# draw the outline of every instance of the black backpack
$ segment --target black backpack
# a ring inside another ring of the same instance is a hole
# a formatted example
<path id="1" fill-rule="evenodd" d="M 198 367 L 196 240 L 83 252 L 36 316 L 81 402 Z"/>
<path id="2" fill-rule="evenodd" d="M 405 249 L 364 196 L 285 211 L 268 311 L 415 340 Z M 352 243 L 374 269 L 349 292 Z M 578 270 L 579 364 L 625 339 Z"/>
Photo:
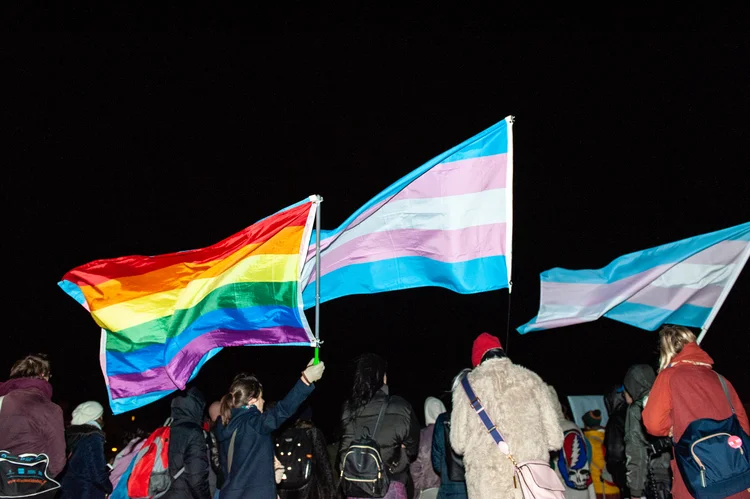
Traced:
<path id="1" fill-rule="evenodd" d="M 450 443 L 450 427 L 451 429 L 450 413 L 446 413 L 443 423 L 444 427 L 444 436 L 445 456 L 447 465 L 448 479 L 454 482 L 465 482 L 465 470 L 462 456 L 455 453 Z"/>
<path id="2" fill-rule="evenodd" d="M 292 427 L 285 430 L 275 438 L 275 455 L 284 467 L 284 473 L 283 478 L 278 487 L 285 490 L 302 488 L 310 482 L 312 473 L 313 444 L 308 429 Z"/>
<path id="3" fill-rule="evenodd" d="M 388 490 L 390 483 L 387 470 L 382 459 L 379 445 L 376 440 L 377 433 L 383 415 L 388 405 L 387 397 L 380 410 L 374 430 L 370 436 L 368 431 L 364 432 L 362 437 L 352 442 L 347 449 L 342 459 L 341 472 L 341 486 L 346 497 L 358 497 L 381 498 L 385 496 Z"/>

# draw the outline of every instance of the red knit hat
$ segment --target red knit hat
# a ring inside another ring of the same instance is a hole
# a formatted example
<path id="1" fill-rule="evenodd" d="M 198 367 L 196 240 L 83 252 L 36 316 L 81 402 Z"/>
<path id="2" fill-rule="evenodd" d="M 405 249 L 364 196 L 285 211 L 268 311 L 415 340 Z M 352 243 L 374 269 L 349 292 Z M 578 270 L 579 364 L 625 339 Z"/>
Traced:
<path id="1" fill-rule="evenodd" d="M 472 364 L 474 368 L 481 363 L 483 357 L 487 351 L 497 348 L 503 348 L 498 338 L 483 331 L 474 341 L 472 349 Z"/>

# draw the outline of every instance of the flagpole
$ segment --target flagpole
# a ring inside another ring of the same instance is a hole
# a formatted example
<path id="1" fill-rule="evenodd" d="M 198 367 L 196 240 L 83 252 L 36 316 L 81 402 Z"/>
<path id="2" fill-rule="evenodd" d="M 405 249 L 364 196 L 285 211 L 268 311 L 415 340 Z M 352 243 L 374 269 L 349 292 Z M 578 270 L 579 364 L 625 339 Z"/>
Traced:
<path id="1" fill-rule="evenodd" d="M 737 272 L 734 273 L 727 282 L 715 305 L 712 309 L 706 321 L 701 329 L 701 332 L 696 341 L 699 345 L 704 338 L 709 328 L 717 314 L 720 308 L 723 304 L 728 294 L 735 283 L 745 265 L 750 257 L 750 241 L 746 246 L 745 250 L 741 258 Z"/>
<path id="2" fill-rule="evenodd" d="M 316 246 L 315 261 L 316 274 L 315 287 L 315 320 L 314 324 L 316 341 L 315 343 L 314 364 L 319 364 L 320 333 L 320 281 L 321 277 L 320 252 L 321 209 L 321 204 L 323 200 L 322 196 L 317 196 L 318 200 L 318 204 L 316 212 L 316 233 L 315 242 Z"/>

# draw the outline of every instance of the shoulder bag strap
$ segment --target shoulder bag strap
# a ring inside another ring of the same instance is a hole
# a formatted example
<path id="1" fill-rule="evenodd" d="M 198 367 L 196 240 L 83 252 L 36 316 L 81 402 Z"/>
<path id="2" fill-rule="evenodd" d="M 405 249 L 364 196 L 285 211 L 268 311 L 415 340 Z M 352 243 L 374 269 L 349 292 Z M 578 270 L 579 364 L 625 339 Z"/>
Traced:
<path id="1" fill-rule="evenodd" d="M 379 429 L 380 424 L 382 417 L 389 402 L 389 396 L 386 396 L 386 398 L 380 410 L 373 433 L 371 438 L 376 441 L 376 436 Z"/>
<path id="2" fill-rule="evenodd" d="M 0 396 L 0 413 L 2 409 L 2 405 L 4 397 L 4 396 Z"/>
<path id="3" fill-rule="evenodd" d="M 735 414 L 735 410 L 732 403 L 730 394 L 725 380 L 723 376 L 722 376 L 718 373 L 716 373 L 721 383 L 723 390 L 728 401 L 733 414 L 734 415 Z"/>
<path id="4" fill-rule="evenodd" d="M 236 429 L 232 434 L 232 435 L 229 446 L 228 455 L 228 473 L 231 473 L 235 443 L 237 433 Z"/>
<path id="5" fill-rule="evenodd" d="M 468 380 L 468 376 L 464 375 L 461 380 L 461 384 L 465 391 L 469 399 L 471 407 L 475 410 L 487 429 L 489 433 L 498 445 L 505 441 L 487 413 L 480 400 L 473 390 Z"/>

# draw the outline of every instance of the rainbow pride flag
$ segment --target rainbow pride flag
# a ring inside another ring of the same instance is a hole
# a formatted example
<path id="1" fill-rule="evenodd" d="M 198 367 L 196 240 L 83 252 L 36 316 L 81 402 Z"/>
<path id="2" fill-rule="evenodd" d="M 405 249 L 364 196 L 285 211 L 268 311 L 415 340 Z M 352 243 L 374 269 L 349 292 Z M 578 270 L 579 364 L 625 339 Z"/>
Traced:
<path id="1" fill-rule="evenodd" d="M 315 346 L 315 341 L 303 312 L 300 279 L 319 199 L 313 196 L 266 218 L 210 247 L 155 256 L 131 256 L 94 261 L 76 268 L 65 274 L 59 286 L 88 310 L 102 330 L 100 359 L 113 412 L 117 414 L 143 406 L 184 387 L 197 373 L 203 364 L 224 347 L 252 345 L 294 345 Z"/>

